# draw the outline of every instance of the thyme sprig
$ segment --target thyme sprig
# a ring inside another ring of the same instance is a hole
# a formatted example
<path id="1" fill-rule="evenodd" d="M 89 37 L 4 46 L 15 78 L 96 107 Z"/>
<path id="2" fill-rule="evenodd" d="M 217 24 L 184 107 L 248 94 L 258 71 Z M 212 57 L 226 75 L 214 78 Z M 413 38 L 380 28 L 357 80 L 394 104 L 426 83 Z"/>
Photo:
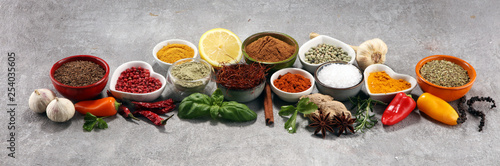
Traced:
<path id="1" fill-rule="evenodd" d="M 378 121 L 375 117 L 375 115 L 369 112 L 373 112 L 373 107 L 378 104 L 387 105 L 387 104 L 381 101 L 375 100 L 370 98 L 364 99 L 363 99 L 359 96 L 352 98 L 349 99 L 353 106 L 351 109 L 357 108 L 356 109 L 354 116 L 356 117 L 356 123 L 355 130 L 356 132 L 360 131 L 364 133 L 365 129 L 369 129 L 376 125 Z"/>

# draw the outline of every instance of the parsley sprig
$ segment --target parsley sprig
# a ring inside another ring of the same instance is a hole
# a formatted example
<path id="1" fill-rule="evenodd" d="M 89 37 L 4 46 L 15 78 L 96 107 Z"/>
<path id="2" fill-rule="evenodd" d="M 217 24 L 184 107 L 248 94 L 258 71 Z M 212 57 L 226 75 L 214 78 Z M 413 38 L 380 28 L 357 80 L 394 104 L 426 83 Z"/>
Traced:
<path id="1" fill-rule="evenodd" d="M 107 123 L 103 120 L 104 116 L 103 118 L 99 118 L 92 114 L 88 112 L 87 112 L 84 118 L 85 124 L 84 122 L 83 129 L 86 131 L 91 131 L 96 127 L 100 129 L 104 129 L 108 128 L 108 127 Z"/>

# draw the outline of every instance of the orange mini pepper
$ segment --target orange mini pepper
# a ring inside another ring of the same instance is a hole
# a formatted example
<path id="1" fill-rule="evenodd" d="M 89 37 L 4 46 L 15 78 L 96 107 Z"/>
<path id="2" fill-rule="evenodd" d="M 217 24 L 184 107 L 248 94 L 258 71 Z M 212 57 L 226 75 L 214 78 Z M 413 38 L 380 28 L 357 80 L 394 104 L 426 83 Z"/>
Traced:
<path id="1" fill-rule="evenodd" d="M 100 99 L 96 100 L 82 101 L 75 104 L 75 110 L 80 113 L 84 115 L 88 112 L 96 116 L 112 116 L 116 114 L 118 109 L 121 104 L 121 103 L 117 102 L 115 98 L 111 97 L 107 97 Z"/>
<path id="2" fill-rule="evenodd" d="M 456 125 L 459 117 L 458 113 L 456 111 L 449 103 L 442 99 L 429 93 L 424 93 L 418 98 L 417 102 L 417 106 L 420 111 L 423 112 L 432 118 L 443 123 L 450 125 Z"/>

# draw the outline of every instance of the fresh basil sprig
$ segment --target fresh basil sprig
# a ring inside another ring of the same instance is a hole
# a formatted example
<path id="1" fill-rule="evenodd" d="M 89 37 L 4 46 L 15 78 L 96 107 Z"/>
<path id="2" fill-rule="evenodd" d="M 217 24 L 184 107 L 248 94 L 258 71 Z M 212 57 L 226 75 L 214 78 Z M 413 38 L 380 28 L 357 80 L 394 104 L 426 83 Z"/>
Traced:
<path id="1" fill-rule="evenodd" d="M 290 133 L 295 133 L 297 129 L 296 124 L 296 119 L 298 112 L 300 112 L 305 115 L 309 114 L 313 112 L 318 109 L 318 106 L 312 102 L 309 102 L 309 98 L 302 98 L 298 103 L 296 108 L 292 105 L 282 106 L 278 114 L 281 116 L 286 116 L 292 114 L 293 114 L 287 121 L 285 124 L 284 128 Z"/>
<path id="2" fill-rule="evenodd" d="M 108 126 L 106 122 L 101 118 L 99 118 L 92 114 L 88 112 L 87 112 L 84 118 L 85 124 L 84 122 L 83 129 L 86 131 L 91 131 L 96 127 L 100 129 L 104 129 L 108 128 Z"/>
<path id="3" fill-rule="evenodd" d="M 189 119 L 201 117 L 210 115 L 214 119 L 220 118 L 239 122 L 250 121 L 256 119 L 257 114 L 245 105 L 234 101 L 224 102 L 224 97 L 221 90 L 217 89 L 212 95 L 211 97 L 207 95 L 199 93 L 194 93 L 187 97 L 182 100 L 179 106 L 179 111 L 178 116 L 181 118 Z"/>

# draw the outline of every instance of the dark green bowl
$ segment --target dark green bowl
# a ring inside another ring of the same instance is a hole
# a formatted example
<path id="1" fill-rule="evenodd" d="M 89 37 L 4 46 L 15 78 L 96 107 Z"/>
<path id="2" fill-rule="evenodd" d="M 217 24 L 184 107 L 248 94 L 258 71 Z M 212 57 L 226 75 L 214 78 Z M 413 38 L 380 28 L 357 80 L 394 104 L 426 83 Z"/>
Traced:
<path id="1" fill-rule="evenodd" d="M 269 73 L 274 73 L 275 71 L 293 66 L 297 57 L 298 52 L 299 48 L 298 44 L 295 39 L 286 34 L 278 32 L 261 32 L 251 35 L 250 37 L 246 38 L 242 44 L 242 50 L 246 63 L 250 64 L 256 62 L 266 65 L 270 67 Z M 260 38 L 267 36 L 271 36 L 287 43 L 293 46 L 295 46 L 295 51 L 292 56 L 285 60 L 277 62 L 265 62 L 259 61 L 250 57 L 247 53 L 245 49 L 247 45 L 255 41 Z"/>

